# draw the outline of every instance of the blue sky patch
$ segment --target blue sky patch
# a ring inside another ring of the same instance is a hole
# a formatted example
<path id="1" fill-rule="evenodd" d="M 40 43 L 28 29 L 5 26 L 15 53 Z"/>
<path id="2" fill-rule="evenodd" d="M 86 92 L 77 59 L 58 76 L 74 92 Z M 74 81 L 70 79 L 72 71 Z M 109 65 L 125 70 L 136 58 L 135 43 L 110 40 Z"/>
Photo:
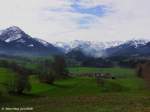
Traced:
<path id="1" fill-rule="evenodd" d="M 98 16 L 104 16 L 104 15 L 106 12 L 106 6 L 100 5 L 99 5 L 92 7 L 86 8 L 78 4 L 74 3 L 75 4 L 71 5 L 72 9 L 72 12 L 81 13 L 82 14 L 86 14 Z"/>

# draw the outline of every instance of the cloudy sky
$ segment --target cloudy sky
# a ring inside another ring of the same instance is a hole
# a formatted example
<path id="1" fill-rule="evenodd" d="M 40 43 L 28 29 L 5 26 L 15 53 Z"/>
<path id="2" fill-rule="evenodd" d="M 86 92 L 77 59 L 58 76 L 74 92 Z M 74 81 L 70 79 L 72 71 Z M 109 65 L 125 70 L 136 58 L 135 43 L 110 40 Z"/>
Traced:
<path id="1" fill-rule="evenodd" d="M 57 41 L 85 40 L 100 41 L 122 40 L 126 40 L 136 38 L 145 38 L 150 39 L 150 0 L 0 0 L 0 30 L 14 25 L 19 27 L 32 36 L 35 37 L 41 38 L 50 42 Z"/>

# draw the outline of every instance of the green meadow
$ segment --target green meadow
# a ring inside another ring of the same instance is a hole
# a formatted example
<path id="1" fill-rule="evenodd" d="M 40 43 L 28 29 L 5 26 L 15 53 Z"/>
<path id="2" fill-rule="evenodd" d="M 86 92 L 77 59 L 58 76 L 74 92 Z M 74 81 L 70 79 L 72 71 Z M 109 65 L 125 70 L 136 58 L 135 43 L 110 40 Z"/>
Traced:
<path id="1" fill-rule="evenodd" d="M 2 83 L 10 79 L 14 73 L 9 70 L 4 68 L 0 68 L 0 93 L 1 91 L 0 100 L 0 107 L 33 107 L 33 112 L 150 112 L 150 88 L 146 86 L 144 80 L 137 77 L 133 69 L 121 68 L 98 68 L 78 67 L 68 68 L 71 73 L 77 74 L 76 76 L 61 80 L 57 80 L 53 85 L 44 84 L 39 82 L 35 74 L 30 77 L 30 80 L 32 87 L 31 91 L 28 94 L 17 96 L 7 94 L 4 86 Z M 106 79 L 103 87 L 96 83 L 96 78 L 83 77 L 79 77 L 78 74 L 85 73 L 97 73 L 95 72 L 106 73 L 111 73 L 117 79 Z M 4 112 L 3 110 L 0 111 Z"/>

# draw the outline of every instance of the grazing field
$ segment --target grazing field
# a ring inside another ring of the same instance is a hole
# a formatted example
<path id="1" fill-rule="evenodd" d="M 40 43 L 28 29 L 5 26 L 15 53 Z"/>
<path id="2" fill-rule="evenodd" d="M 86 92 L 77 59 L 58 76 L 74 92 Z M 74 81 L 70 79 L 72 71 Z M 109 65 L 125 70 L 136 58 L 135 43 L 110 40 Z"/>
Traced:
<path id="1" fill-rule="evenodd" d="M 30 80 L 32 87 L 31 92 L 25 95 L 18 96 L 10 95 L 6 94 L 1 84 L 0 88 L 1 95 L 0 98 L 0 107 L 32 107 L 34 108 L 33 112 L 150 112 L 150 93 L 149 88 L 146 87 L 144 81 L 141 79 L 136 77 L 134 70 L 130 69 L 122 68 L 95 68 L 79 67 L 76 68 L 69 68 L 69 72 L 77 74 L 77 76 L 70 78 L 56 81 L 54 85 L 43 84 L 38 81 L 36 76 L 30 76 Z M 105 80 L 104 87 L 101 86 L 96 83 L 96 79 L 92 78 L 83 77 L 79 77 L 78 74 L 83 73 L 96 73 L 94 72 L 107 73 L 105 72 L 111 73 L 117 78 L 113 80 L 109 79 Z M 9 79 L 11 74 L 13 74 L 9 69 L 0 68 L 0 82 L 5 82 L 5 80 Z M 3 112 L 5 111 L 0 110 Z"/>
<path id="2" fill-rule="evenodd" d="M 135 78 L 135 74 L 133 69 L 121 68 L 117 67 L 111 68 L 99 68 L 85 67 L 72 67 L 74 68 L 69 68 L 69 71 L 72 73 L 78 74 L 85 73 L 110 73 L 117 77 L 122 78 L 120 77 L 125 78 L 133 78 L 131 77 Z"/>

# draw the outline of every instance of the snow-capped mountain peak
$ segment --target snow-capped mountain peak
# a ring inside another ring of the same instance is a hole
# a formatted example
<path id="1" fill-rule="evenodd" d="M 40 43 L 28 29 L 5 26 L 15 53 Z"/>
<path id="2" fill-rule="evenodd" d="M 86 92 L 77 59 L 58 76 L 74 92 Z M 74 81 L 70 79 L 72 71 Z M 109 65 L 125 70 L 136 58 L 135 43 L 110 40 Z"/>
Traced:
<path id="1" fill-rule="evenodd" d="M 135 40 L 137 39 L 131 39 L 133 40 L 126 41 L 125 44 L 127 44 L 136 48 L 147 44 L 149 41 L 150 40 L 142 39 Z"/>
<path id="2" fill-rule="evenodd" d="M 99 57 L 106 56 L 110 53 L 107 52 L 107 49 L 114 48 L 131 47 L 136 48 L 146 45 L 149 41 L 150 42 L 149 40 L 140 39 L 136 40 L 137 39 L 131 39 L 133 40 L 123 41 L 110 41 L 104 42 L 88 41 L 83 41 L 77 40 L 69 42 L 56 42 L 54 45 L 61 48 L 67 53 L 74 49 L 79 49 L 83 51 L 86 55 L 94 56 L 95 57 Z"/>
<path id="3" fill-rule="evenodd" d="M 11 51 L 12 55 L 14 54 L 21 55 L 25 54 L 30 55 L 40 55 L 38 56 L 42 55 L 57 54 L 62 53 L 62 51 L 55 47 L 51 44 L 43 40 L 35 38 L 33 38 L 29 35 L 27 34 L 18 27 L 15 26 L 11 26 L 13 27 L 10 27 L 4 30 L 0 31 L 0 50 L 1 48 L 0 55 L 1 53 L 5 54 L 9 54 Z"/>
<path id="4" fill-rule="evenodd" d="M 11 27 L 10 27 L 6 29 L 1 31 L 0 35 L 0 39 L 1 41 L 5 41 L 7 43 L 14 42 L 12 41 L 17 41 L 19 43 L 25 43 L 28 39 L 32 38 L 33 37 L 31 37 L 28 35 L 18 27 L 17 26 L 13 26 Z M 40 43 L 44 46 L 48 46 L 51 45 L 47 42 L 41 39 L 35 38 L 33 38 L 35 40 Z"/>
<path id="5" fill-rule="evenodd" d="M 13 26 L 8 28 L 4 30 L 1 30 L 0 33 L 0 40 L 3 41 L 7 42 L 8 43 L 19 39 L 23 37 L 21 36 L 25 34 L 19 27 Z"/>
<path id="6" fill-rule="evenodd" d="M 65 51 L 67 53 L 71 51 L 73 49 L 78 49 L 82 50 L 85 54 L 90 55 L 95 57 L 99 57 L 105 54 L 104 52 L 105 52 L 104 50 L 108 48 L 117 46 L 121 44 L 122 43 L 123 43 L 122 41 L 118 41 L 106 42 L 101 42 L 91 41 L 75 40 L 76 41 L 64 42 L 58 42 L 54 43 L 55 46 L 63 49 L 63 51 Z"/>
<path id="7" fill-rule="evenodd" d="M 22 32 L 22 30 L 18 27 L 16 26 L 12 26 L 8 28 L 4 31 L 11 31 L 18 32 Z"/>

